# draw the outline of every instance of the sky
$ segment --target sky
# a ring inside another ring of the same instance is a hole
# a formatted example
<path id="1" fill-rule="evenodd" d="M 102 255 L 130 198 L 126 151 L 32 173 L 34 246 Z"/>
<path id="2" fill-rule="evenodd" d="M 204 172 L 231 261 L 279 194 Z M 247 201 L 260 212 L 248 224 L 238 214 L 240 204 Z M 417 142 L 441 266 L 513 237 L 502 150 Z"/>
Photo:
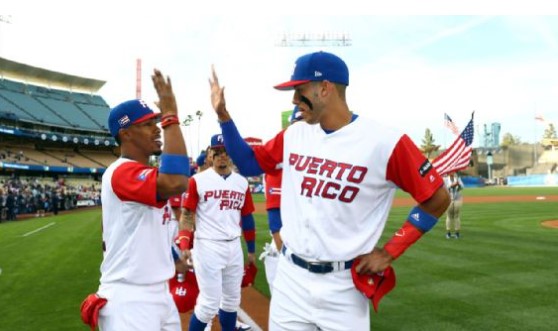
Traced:
<path id="1" fill-rule="evenodd" d="M 456 138 L 444 125 L 444 113 L 449 114 L 461 131 L 475 111 L 475 146 L 482 145 L 484 124 L 501 123 L 501 137 L 508 132 L 526 142 L 541 138 L 546 124 L 535 120 L 537 115 L 556 126 L 558 117 L 558 16 L 545 8 L 546 1 L 533 0 L 528 8 L 517 1 L 471 1 L 451 7 L 447 1 L 391 1 L 386 5 L 371 0 L 364 8 L 361 1 L 304 1 L 285 0 L 280 3 L 250 0 L 234 2 L 219 0 L 203 3 L 160 1 L 137 1 L 132 7 L 126 2 L 96 1 L 94 8 L 84 7 L 87 2 L 70 2 L 62 6 L 57 2 L 34 2 L 31 12 L 28 2 L 7 0 L 1 14 L 5 22 L 0 22 L 0 57 L 47 69 L 107 81 L 98 92 L 111 107 L 135 97 L 136 59 L 142 58 L 142 98 L 149 102 L 157 100 L 150 77 L 154 67 L 171 77 L 182 121 L 190 113 L 196 120 L 184 131 L 190 154 L 195 156 L 208 144 L 211 136 L 220 131 L 210 100 L 208 79 L 213 65 L 225 90 L 227 107 L 242 135 L 270 140 L 281 128 L 281 112 L 292 108 L 292 92 L 273 90 L 273 85 L 289 80 L 296 57 L 321 49 L 338 55 L 347 63 L 350 73 L 347 102 L 353 112 L 404 131 L 420 146 L 427 127 L 432 132 L 436 143 L 446 147 Z M 351 41 L 351 46 L 324 45 L 281 47 L 277 45 L 282 34 L 347 35 Z M 199 120 L 193 115 L 200 109 L 204 114 Z"/>

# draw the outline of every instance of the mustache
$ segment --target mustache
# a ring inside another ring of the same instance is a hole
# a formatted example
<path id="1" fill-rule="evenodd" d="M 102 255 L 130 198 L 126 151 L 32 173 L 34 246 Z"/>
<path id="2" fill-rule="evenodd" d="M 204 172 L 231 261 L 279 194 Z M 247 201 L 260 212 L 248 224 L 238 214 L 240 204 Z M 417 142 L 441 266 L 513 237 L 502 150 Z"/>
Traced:
<path id="1" fill-rule="evenodd" d="M 311 111 L 313 110 L 313 105 L 311 101 L 307 98 L 305 96 L 301 95 L 300 97 L 300 101 L 306 104 Z"/>

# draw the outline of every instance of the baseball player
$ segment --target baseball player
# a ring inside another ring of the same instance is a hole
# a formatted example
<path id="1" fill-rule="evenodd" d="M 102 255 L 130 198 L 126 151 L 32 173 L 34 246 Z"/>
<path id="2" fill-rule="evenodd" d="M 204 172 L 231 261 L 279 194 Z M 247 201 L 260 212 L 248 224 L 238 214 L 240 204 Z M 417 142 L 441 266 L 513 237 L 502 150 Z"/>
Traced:
<path id="1" fill-rule="evenodd" d="M 282 172 L 271 174 L 267 173 L 264 175 L 265 191 L 266 207 L 268 219 L 268 223 L 272 238 L 272 242 L 265 245 L 264 250 L 260 256 L 260 259 L 264 261 L 266 277 L 271 295 L 273 291 L 273 281 L 275 277 L 277 266 L 279 259 L 279 253 L 282 246 L 282 242 L 280 234 L 280 229 L 282 224 L 280 212 L 281 188 Z M 289 118 L 289 123 L 291 124 L 302 119 L 298 106 L 295 106 Z"/>
<path id="2" fill-rule="evenodd" d="M 346 101 L 346 89 L 349 84 L 349 73 L 345 62 L 336 55 L 325 52 L 315 52 L 298 57 L 290 81 L 274 86 L 280 90 L 294 90 L 292 102 L 299 107 L 303 120 L 291 125 L 262 146 L 251 148 L 243 141 L 226 108 L 224 89 L 220 86 L 214 69 L 210 81 L 212 103 L 219 120 L 228 152 L 242 174 L 246 176 L 277 172 L 277 164 L 282 163 L 281 228 L 282 247 L 271 299 L 269 330 L 365 330 L 370 328 L 369 301 L 355 286 L 356 282 L 351 272 L 354 263 L 355 275 L 374 274 L 388 270 L 395 259 L 434 226 L 449 204 L 449 196 L 442 179 L 408 136 L 350 111 Z M 385 225 L 397 186 L 411 194 L 418 203 L 410 212 L 404 224 L 382 248 L 376 247 Z"/>
<path id="3" fill-rule="evenodd" d="M 450 172 L 445 178 L 445 184 L 449 191 L 451 199 L 451 202 L 447 210 L 446 217 L 446 238 L 449 239 L 453 237 L 457 239 L 461 238 L 460 237 L 460 231 L 461 225 L 460 218 L 463 199 L 461 192 L 464 186 L 463 182 L 456 172 Z M 453 227 L 454 233 L 454 237 L 451 232 L 451 231 Z"/>
<path id="4" fill-rule="evenodd" d="M 170 79 L 164 77 L 158 69 L 151 77 L 160 100 L 156 102 L 162 113 L 156 113 L 141 100 L 132 100 L 121 103 L 110 111 L 108 122 L 110 132 L 120 145 L 122 156 L 108 167 L 102 178 L 102 222 L 103 256 L 100 284 L 97 294 L 88 296 L 82 306 L 82 319 L 93 327 L 97 322 L 97 314 L 100 329 L 104 331 L 121 330 L 181 331 L 179 314 L 168 289 L 168 281 L 176 272 L 170 248 L 172 243 L 171 212 L 166 199 L 187 190 L 189 163 L 183 136 L 179 127 L 178 111 Z M 150 167 L 148 163 L 150 155 L 160 155 L 160 168 Z M 161 130 L 165 143 L 162 149 Z M 160 117 L 161 128 L 157 125 Z"/>
<path id="5" fill-rule="evenodd" d="M 189 260 L 184 261 L 184 255 L 180 254 L 180 248 L 174 245 L 173 256 L 175 260 L 177 275 L 170 280 L 170 284 L 174 285 L 175 289 L 173 297 L 180 312 L 187 312 L 194 308 L 195 303 L 199 293 L 196 277 Z M 213 151 L 209 145 L 206 150 L 201 152 L 196 161 L 198 167 L 197 174 L 213 166 Z M 186 204 L 187 193 L 185 192 L 180 195 L 169 198 L 169 202 L 177 221 L 182 213 L 182 207 Z M 253 328 L 249 325 L 236 319 L 235 331 L 247 331 Z M 211 330 L 212 318 L 204 329 L 207 331 Z M 185 287 L 179 286 L 181 282 L 177 281 L 181 278 L 187 283 Z M 188 291 L 184 290 L 189 286 L 194 288 L 194 290 Z M 182 222 L 187 222 L 184 218 Z M 185 224 L 184 228 L 188 227 Z M 192 308 L 186 309 L 191 306 Z M 183 275 L 178 274 L 183 273 Z M 193 242 L 192 247 L 193 250 Z"/>
<path id="6" fill-rule="evenodd" d="M 222 137 L 219 133 L 211 138 L 212 167 L 193 176 L 189 182 L 189 190 L 182 218 L 191 229 L 195 229 L 195 249 L 191 252 L 200 292 L 189 325 L 190 331 L 202 331 L 213 317 L 218 313 L 222 329 L 232 331 L 235 327 L 241 296 L 240 290 L 244 269 L 243 254 L 240 238 L 242 230 L 247 244 L 248 262 L 255 263 L 255 225 L 253 215 L 254 207 L 247 179 L 232 171 L 232 163 L 225 150 Z M 192 233 L 183 235 L 189 237 L 188 241 L 192 240 Z"/>

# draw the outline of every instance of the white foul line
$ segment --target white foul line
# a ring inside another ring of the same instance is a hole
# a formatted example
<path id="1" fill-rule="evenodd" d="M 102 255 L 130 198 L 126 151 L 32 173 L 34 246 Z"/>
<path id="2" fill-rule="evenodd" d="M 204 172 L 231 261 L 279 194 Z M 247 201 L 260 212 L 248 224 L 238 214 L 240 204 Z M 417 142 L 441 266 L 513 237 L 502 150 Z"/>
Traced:
<path id="1" fill-rule="evenodd" d="M 55 224 L 55 222 L 52 222 L 42 227 L 27 233 L 23 234 L 22 237 L 25 237 L 34 233 L 38 232 L 47 228 Z"/>
<path id="2" fill-rule="evenodd" d="M 252 330 L 255 331 L 263 331 L 256 323 L 240 306 L 237 312 L 238 316 L 243 322 L 252 326 Z"/>

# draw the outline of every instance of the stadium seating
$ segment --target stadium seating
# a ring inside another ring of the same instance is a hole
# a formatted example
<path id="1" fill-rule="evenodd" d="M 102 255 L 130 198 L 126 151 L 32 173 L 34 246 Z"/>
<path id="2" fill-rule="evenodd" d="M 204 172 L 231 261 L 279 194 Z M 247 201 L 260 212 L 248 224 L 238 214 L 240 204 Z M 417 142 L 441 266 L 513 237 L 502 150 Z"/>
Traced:
<path id="1" fill-rule="evenodd" d="M 4 113 L 13 113 L 19 120 L 42 123 L 54 126 L 72 128 L 83 130 L 109 133 L 106 124 L 110 108 L 100 96 L 49 88 L 2 79 L 0 83 L 0 111 Z"/>

